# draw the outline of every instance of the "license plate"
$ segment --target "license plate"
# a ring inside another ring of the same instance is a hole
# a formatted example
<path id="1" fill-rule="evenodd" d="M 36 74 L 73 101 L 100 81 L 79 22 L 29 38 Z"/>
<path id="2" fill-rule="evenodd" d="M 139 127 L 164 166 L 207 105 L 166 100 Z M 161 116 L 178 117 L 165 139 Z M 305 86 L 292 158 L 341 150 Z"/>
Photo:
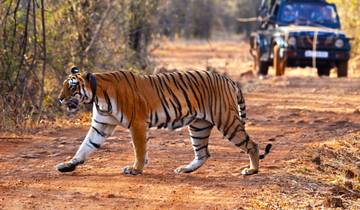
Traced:
<path id="1" fill-rule="evenodd" d="M 323 58 L 327 58 L 329 57 L 329 53 L 326 51 L 313 51 L 307 50 L 309 51 L 305 51 L 305 57 L 310 57 Z"/>

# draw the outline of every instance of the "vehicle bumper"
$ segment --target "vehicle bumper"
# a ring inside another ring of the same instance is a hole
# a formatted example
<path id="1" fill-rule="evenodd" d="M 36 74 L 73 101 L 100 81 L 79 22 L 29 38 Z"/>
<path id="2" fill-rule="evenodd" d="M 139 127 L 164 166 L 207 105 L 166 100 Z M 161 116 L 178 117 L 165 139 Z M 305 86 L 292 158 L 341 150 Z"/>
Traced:
<path id="1" fill-rule="evenodd" d="M 327 56 L 325 57 L 317 57 L 316 55 L 314 59 L 312 56 L 306 55 L 306 51 L 310 51 L 312 50 L 298 49 L 282 49 L 283 51 L 283 55 L 286 56 L 287 60 L 287 66 L 298 66 L 303 67 L 310 66 L 314 66 L 314 64 L 317 66 L 327 66 L 332 67 L 336 65 L 337 63 L 341 62 L 348 61 L 350 57 L 350 55 L 349 51 L 331 50 L 317 50 L 321 52 L 326 52 Z"/>

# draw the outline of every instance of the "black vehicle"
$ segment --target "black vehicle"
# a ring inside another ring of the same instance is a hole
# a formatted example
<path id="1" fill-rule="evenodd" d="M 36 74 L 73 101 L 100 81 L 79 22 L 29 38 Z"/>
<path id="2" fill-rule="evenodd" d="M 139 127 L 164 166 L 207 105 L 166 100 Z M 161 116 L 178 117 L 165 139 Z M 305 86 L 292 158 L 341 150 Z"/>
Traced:
<path id="1" fill-rule="evenodd" d="M 337 12 L 336 5 L 326 2 L 326 0 L 263 0 L 262 4 L 259 10 L 260 14 L 260 23 L 258 31 L 251 36 L 251 52 L 255 61 L 255 68 L 259 75 L 267 75 L 269 66 L 273 65 L 277 76 L 283 75 L 286 67 L 316 67 L 319 76 L 329 76 L 331 68 L 336 67 L 338 77 L 346 77 L 348 70 L 348 61 L 350 57 L 351 46 L 349 42 L 350 40 L 341 30 L 340 20 Z"/>

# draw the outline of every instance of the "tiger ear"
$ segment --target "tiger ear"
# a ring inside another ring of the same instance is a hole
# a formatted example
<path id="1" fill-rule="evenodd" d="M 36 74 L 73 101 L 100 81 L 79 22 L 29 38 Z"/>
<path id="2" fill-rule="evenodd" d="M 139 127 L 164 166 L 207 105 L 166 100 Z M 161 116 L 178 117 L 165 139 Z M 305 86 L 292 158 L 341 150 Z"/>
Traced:
<path id="1" fill-rule="evenodd" d="M 89 72 L 85 72 L 83 75 L 85 79 L 85 80 L 89 82 L 90 81 L 90 77 L 93 75 Z"/>
<path id="2" fill-rule="evenodd" d="M 78 67 L 73 67 L 71 70 L 71 74 L 75 74 L 80 73 L 80 68 Z"/>

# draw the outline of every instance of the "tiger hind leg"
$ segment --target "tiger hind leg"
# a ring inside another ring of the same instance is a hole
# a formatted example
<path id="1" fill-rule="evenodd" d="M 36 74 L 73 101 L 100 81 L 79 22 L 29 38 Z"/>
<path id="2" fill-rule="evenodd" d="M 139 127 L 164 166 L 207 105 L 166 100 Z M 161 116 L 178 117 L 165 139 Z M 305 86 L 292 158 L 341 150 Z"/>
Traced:
<path id="1" fill-rule="evenodd" d="M 195 158 L 188 165 L 179 167 L 175 169 L 175 173 L 190 173 L 196 170 L 202 166 L 210 156 L 208 149 L 208 143 L 210 134 L 213 126 L 210 122 L 203 120 L 194 120 L 189 126 L 190 139 L 191 139 L 193 149 L 195 154 Z"/>
<path id="2" fill-rule="evenodd" d="M 250 175 L 258 173 L 259 167 L 259 151 L 258 144 L 251 140 L 249 136 L 244 129 L 244 126 L 238 126 L 229 137 L 228 135 L 227 137 L 233 144 L 241 149 L 247 153 L 249 157 L 250 161 L 250 167 L 242 170 L 241 174 L 246 175 Z"/>

